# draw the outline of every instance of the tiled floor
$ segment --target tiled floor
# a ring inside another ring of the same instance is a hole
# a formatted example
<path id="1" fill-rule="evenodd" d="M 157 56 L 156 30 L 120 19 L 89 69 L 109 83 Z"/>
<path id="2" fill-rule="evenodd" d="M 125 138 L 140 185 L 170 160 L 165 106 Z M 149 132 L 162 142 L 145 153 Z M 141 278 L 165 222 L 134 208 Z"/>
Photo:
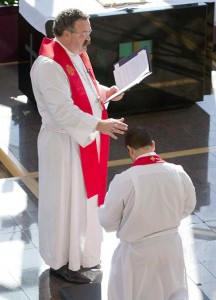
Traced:
<path id="1" fill-rule="evenodd" d="M 0 299 L 33 300 L 61 299 L 60 289 L 70 287 L 75 290 L 75 286 L 49 276 L 48 266 L 41 260 L 38 250 L 37 197 L 38 193 L 36 140 L 40 124 L 40 118 L 34 106 L 30 103 L 24 103 L 26 99 L 21 94 L 17 87 L 17 64 L 9 64 L 0 66 L 0 125 L 0 158 L 7 166 L 14 177 L 0 179 Z M 184 245 L 190 300 L 216 300 L 216 106 L 214 93 L 200 102 L 190 107 L 166 111 L 150 112 L 135 116 L 126 116 L 126 123 L 131 124 L 141 124 L 147 127 L 153 135 L 155 141 L 158 154 L 168 161 L 181 164 L 190 175 L 195 185 L 197 194 L 197 205 L 193 214 L 182 222 L 180 230 Z M 101 284 L 101 300 L 107 300 L 106 295 L 110 261 L 113 250 L 118 242 L 114 234 L 105 234 L 102 252 L 102 271 L 89 272 L 88 274 L 94 281 Z M 111 145 L 109 175 L 109 182 L 115 173 L 124 170 L 130 163 L 123 145 L 122 137 L 117 141 L 112 140 Z M 78 289 L 75 300 L 90 300 L 88 296 L 82 299 Z"/>

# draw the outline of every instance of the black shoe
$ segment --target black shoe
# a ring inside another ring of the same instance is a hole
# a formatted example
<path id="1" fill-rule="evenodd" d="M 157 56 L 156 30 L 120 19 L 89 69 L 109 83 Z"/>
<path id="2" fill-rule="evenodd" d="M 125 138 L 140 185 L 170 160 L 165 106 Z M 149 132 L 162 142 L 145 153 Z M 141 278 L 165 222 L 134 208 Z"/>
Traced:
<path id="1" fill-rule="evenodd" d="M 91 282 L 91 279 L 85 276 L 79 272 L 77 271 L 72 271 L 68 269 L 67 265 L 62 267 L 61 268 L 56 270 L 52 268 L 50 268 L 50 274 L 54 276 L 58 277 L 68 282 L 82 284 L 86 284 Z"/>
<path id="2" fill-rule="evenodd" d="M 100 270 L 101 269 L 101 265 L 99 263 L 98 265 L 91 267 L 85 267 L 81 266 L 81 269 L 79 271 L 81 272 L 93 270 Z"/>

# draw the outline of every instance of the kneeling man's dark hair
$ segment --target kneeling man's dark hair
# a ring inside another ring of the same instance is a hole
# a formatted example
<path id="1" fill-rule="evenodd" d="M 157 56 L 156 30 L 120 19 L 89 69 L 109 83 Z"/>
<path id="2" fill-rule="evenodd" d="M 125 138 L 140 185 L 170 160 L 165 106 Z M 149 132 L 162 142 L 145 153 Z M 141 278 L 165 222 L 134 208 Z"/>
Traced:
<path id="1" fill-rule="evenodd" d="M 147 146 L 152 146 L 152 139 L 150 135 L 147 130 L 146 130 L 141 126 L 134 126 L 130 128 L 129 128 L 125 135 L 125 147 L 129 146 L 128 145 L 135 149 L 138 149 Z"/>

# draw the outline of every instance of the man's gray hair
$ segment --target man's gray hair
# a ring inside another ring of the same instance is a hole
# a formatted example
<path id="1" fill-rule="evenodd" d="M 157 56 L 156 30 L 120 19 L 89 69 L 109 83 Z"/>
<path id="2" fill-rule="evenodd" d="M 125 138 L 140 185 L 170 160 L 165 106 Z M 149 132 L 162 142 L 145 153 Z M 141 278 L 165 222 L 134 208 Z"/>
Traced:
<path id="1" fill-rule="evenodd" d="M 73 30 L 75 22 L 80 19 L 83 20 L 87 20 L 91 17 L 89 15 L 83 12 L 78 9 L 68 9 L 59 13 L 55 19 L 53 23 L 53 34 L 58 37 L 62 36 L 64 30 Z"/>

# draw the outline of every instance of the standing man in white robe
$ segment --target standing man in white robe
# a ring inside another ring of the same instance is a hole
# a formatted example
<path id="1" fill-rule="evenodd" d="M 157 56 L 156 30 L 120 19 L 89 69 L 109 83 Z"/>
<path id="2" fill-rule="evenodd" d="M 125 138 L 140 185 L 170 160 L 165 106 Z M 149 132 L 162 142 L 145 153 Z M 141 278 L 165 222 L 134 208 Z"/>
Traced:
<path id="1" fill-rule="evenodd" d="M 98 210 L 100 222 L 106 231 L 116 231 L 120 242 L 113 255 L 112 259 L 108 289 L 108 300 L 184 300 L 188 299 L 187 287 L 182 243 L 178 230 L 181 219 L 187 216 L 194 210 L 196 202 L 195 188 L 190 178 L 181 166 L 165 162 L 155 153 L 155 144 L 148 132 L 143 127 L 135 126 L 127 131 L 125 138 L 125 143 L 133 162 L 132 166 L 127 170 L 115 176 L 110 185 L 103 205 Z"/>
<path id="2" fill-rule="evenodd" d="M 118 90 L 115 85 L 110 88 L 100 85 L 96 80 L 86 51 L 91 39 L 90 35 L 92 30 L 88 15 L 76 9 L 69 9 L 60 13 L 55 20 L 53 25 L 54 39 L 43 38 L 39 54 L 31 69 L 31 75 L 32 85 L 38 109 L 42 119 L 42 124 L 38 139 L 39 173 L 39 243 L 40 253 L 46 264 L 50 265 L 50 274 L 60 277 L 68 282 L 87 283 L 92 281 L 81 273 L 79 269 L 99 267 L 102 236 L 102 232 L 97 215 L 98 204 L 103 203 L 107 166 L 109 141 L 110 137 L 117 139 L 116 134 L 123 134 L 128 129 L 123 119 L 108 119 L 104 105 L 104 101 Z M 116 100 L 122 99 L 121 94 Z"/>

